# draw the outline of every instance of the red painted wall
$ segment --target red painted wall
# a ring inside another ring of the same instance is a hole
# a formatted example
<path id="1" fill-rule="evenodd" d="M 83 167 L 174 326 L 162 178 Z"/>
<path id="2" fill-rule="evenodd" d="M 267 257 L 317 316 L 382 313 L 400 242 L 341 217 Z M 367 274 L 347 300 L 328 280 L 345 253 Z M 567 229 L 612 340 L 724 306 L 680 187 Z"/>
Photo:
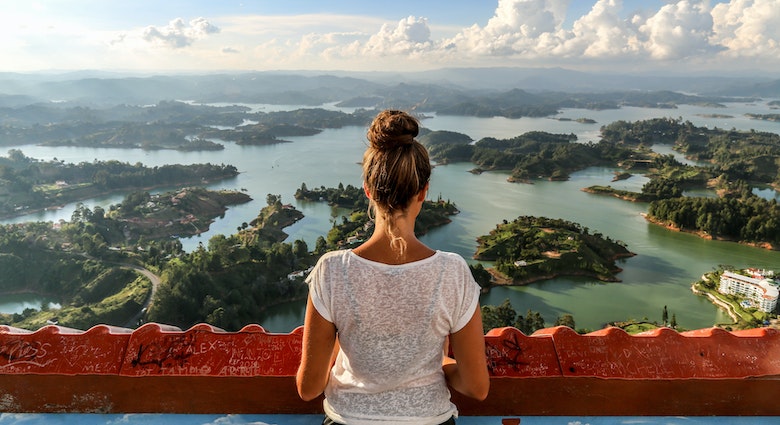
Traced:
<path id="1" fill-rule="evenodd" d="M 297 399 L 293 378 L 300 359 L 302 327 L 288 334 L 269 333 L 257 325 L 250 325 L 237 332 L 227 332 L 202 323 L 187 330 L 151 323 L 134 330 L 99 325 L 84 332 L 51 325 L 32 332 L 0 325 L 0 411 L 139 412 L 203 413 L 225 412 L 268 413 L 312 413 L 320 411 L 320 401 L 305 403 Z M 462 414 L 509 415 L 773 415 L 780 414 L 774 395 L 780 393 L 780 332 L 766 328 L 732 332 L 713 328 L 681 333 L 665 328 L 632 336 L 617 328 L 609 328 L 581 336 L 565 326 L 539 330 L 529 337 L 514 328 L 492 329 L 486 336 L 486 351 L 491 378 L 491 391 L 487 401 L 477 402 L 452 394 Z"/>

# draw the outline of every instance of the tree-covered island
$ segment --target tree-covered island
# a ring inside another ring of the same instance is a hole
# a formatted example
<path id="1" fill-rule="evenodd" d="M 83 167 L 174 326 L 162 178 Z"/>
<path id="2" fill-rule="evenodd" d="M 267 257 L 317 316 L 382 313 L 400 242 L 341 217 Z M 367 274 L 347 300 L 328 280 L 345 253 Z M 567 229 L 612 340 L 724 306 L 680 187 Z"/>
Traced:
<path id="1" fill-rule="evenodd" d="M 560 276 L 589 276 L 604 281 L 619 281 L 615 274 L 621 270 L 614 262 L 619 259 L 634 256 L 621 241 L 614 241 L 600 233 L 590 233 L 589 229 L 565 220 L 542 217 L 521 216 L 510 222 L 506 221 L 498 225 L 487 235 L 479 236 L 478 245 L 474 258 L 478 260 L 492 261 L 496 264 L 491 271 L 495 275 L 495 284 L 523 285 L 536 281 L 554 278 Z"/>
<path id="2" fill-rule="evenodd" d="M 349 184 L 345 187 L 341 182 L 337 188 L 322 187 L 309 189 L 304 182 L 294 195 L 296 199 L 319 202 L 327 202 L 331 205 L 352 210 L 348 217 L 343 215 L 341 224 L 335 224 L 323 242 L 331 249 L 354 245 L 362 242 L 371 234 L 373 227 L 373 222 L 368 215 L 368 200 L 362 188 Z M 431 229 L 451 222 L 450 216 L 459 213 L 454 203 L 440 197 L 435 201 L 425 200 L 419 215 L 415 223 L 415 233 L 420 236 L 426 233 Z"/>
<path id="3" fill-rule="evenodd" d="M 194 164 L 186 165 L 175 164 L 151 167 L 147 167 L 139 163 L 134 164 L 124 163 L 115 160 L 105 161 L 83 162 L 77 164 L 69 163 L 55 159 L 45 161 L 27 157 L 19 149 L 10 149 L 7 157 L 0 157 L 0 217 L 9 217 L 28 213 L 32 210 L 56 207 L 69 203 L 111 193 L 168 186 L 183 186 L 233 178 L 240 173 L 233 165 Z"/>
<path id="4" fill-rule="evenodd" d="M 146 106 L 120 105 L 96 109 L 82 106 L 60 107 L 38 105 L 19 109 L 0 108 L 0 145 L 15 146 L 26 144 L 35 144 L 47 146 L 78 146 L 127 149 L 196 151 L 219 150 L 225 149 L 222 142 L 231 142 L 241 145 L 264 145 L 288 142 L 283 137 L 316 135 L 326 128 L 338 128 L 348 125 L 367 125 L 376 111 L 358 110 L 352 113 L 315 108 L 298 109 L 293 111 L 253 112 L 248 107 L 236 105 L 218 106 L 193 104 L 177 101 L 161 101 L 154 105 Z"/>
<path id="5" fill-rule="evenodd" d="M 540 131 L 532 131 L 510 139 L 499 139 L 487 137 L 474 142 L 468 136 L 458 133 L 446 131 L 431 131 L 422 135 L 419 139 L 428 149 L 432 159 L 439 163 L 468 162 L 475 164 L 475 172 L 504 170 L 511 171 L 508 182 L 529 182 L 533 179 L 542 178 L 553 180 L 566 180 L 572 172 L 598 165 L 607 166 L 631 157 L 632 150 L 622 145 L 602 142 L 596 143 L 579 143 L 575 134 L 556 134 Z"/>
<path id="6" fill-rule="evenodd" d="M 711 129 L 672 119 L 654 119 L 635 122 L 618 121 L 602 128 L 602 136 L 606 142 L 636 146 L 634 159 L 618 164 L 630 170 L 642 170 L 651 179 L 643 187 L 640 193 L 618 190 L 608 186 L 594 186 L 583 189 L 588 192 L 615 196 L 626 200 L 650 202 L 646 219 L 674 230 L 690 232 L 706 238 L 735 241 L 774 250 L 780 248 L 780 208 L 775 199 L 768 200 L 753 194 L 753 186 L 767 186 L 780 189 L 780 135 L 766 132 Z M 670 144 L 676 150 L 704 165 L 684 165 L 669 155 L 658 155 L 649 150 L 654 143 Z M 710 189 L 717 197 L 700 197 L 684 196 L 684 192 L 691 189 Z"/>

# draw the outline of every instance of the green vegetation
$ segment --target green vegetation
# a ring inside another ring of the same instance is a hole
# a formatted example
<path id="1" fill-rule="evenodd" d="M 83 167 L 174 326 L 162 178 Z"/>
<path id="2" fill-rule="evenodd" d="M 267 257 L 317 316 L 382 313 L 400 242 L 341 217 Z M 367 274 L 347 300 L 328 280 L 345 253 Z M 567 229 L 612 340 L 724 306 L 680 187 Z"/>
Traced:
<path id="1" fill-rule="evenodd" d="M 304 182 L 295 194 L 295 198 L 311 201 L 322 201 L 327 202 L 331 205 L 352 209 L 349 217 L 343 215 L 341 224 L 333 227 L 329 232 L 326 239 L 328 250 L 360 243 L 372 232 L 373 227 L 367 213 L 368 205 L 368 199 L 361 188 L 350 185 L 344 186 L 341 182 L 337 188 L 328 188 L 322 187 L 309 190 Z M 449 216 L 459 213 L 454 203 L 439 198 L 435 201 L 425 200 L 415 223 L 415 234 L 420 235 L 424 234 L 432 228 L 446 224 L 450 222 Z"/>
<path id="2" fill-rule="evenodd" d="M 182 255 L 166 264 L 162 274 L 162 282 L 148 315 L 148 320 L 175 325 L 186 328 L 203 321 L 228 330 L 237 330 L 249 323 L 262 323 L 263 313 L 268 306 L 305 298 L 307 294 L 307 288 L 300 277 L 290 277 L 293 272 L 305 270 L 316 262 L 317 256 L 311 254 L 304 241 L 296 241 L 292 244 L 280 242 L 287 236 L 280 230 L 301 218 L 300 212 L 282 204 L 280 196 L 268 195 L 268 204 L 251 224 L 231 236 L 217 235 L 209 240 L 208 247 L 200 246 L 191 253 Z"/>
<path id="3" fill-rule="evenodd" d="M 728 182 L 742 180 L 752 183 L 780 184 L 780 166 L 778 162 L 780 155 L 780 135 L 766 132 L 726 130 L 697 127 L 687 121 L 666 118 L 633 122 L 617 121 L 602 128 L 602 137 L 604 141 L 648 148 L 656 143 L 670 144 L 676 150 L 695 160 L 711 162 L 711 166 L 705 169 L 672 163 L 666 164 L 666 173 L 674 172 L 681 175 L 665 175 L 666 178 L 682 178 L 688 183 L 705 184 L 708 173 L 712 177 L 719 177 Z"/>
<path id="4" fill-rule="evenodd" d="M 150 248 L 154 260 L 165 251 L 175 256 L 181 245 L 173 236 L 192 236 L 206 231 L 215 218 L 223 215 L 229 205 L 248 202 L 251 198 L 244 193 L 229 191 L 209 191 L 202 188 L 192 187 L 160 194 L 151 195 L 147 192 L 135 192 L 128 194 L 120 205 L 112 205 L 106 210 L 98 206 L 92 210 L 79 204 L 72 214 L 70 222 L 53 224 L 59 231 L 47 237 L 63 244 L 75 245 L 75 248 L 95 257 L 106 258 L 121 256 L 126 252 L 136 250 L 138 246 L 145 250 L 148 244 L 153 244 Z M 158 247 L 163 246 L 169 247 L 162 251 Z"/>
<path id="5" fill-rule="evenodd" d="M 24 236 L 37 233 L 36 229 L 25 226 L 14 229 L 2 227 L 2 251 L 9 251 L 10 245 L 23 243 L 27 245 L 24 256 L 4 253 L 0 255 L 4 271 L 8 270 L 0 280 L 0 292 L 28 292 L 46 294 L 59 300 L 61 308 L 55 309 L 45 307 L 41 310 L 27 309 L 21 314 L 0 314 L 0 321 L 20 328 L 37 329 L 49 323 L 57 323 L 63 326 L 84 329 L 100 323 L 124 327 L 129 318 L 138 313 L 152 292 L 149 280 L 134 271 L 68 252 L 52 251 L 40 239 L 34 243 L 24 242 Z"/>
<path id="6" fill-rule="evenodd" d="M 163 220 L 175 220 L 176 214 L 184 214 L 189 224 L 207 222 L 207 214 L 223 214 L 225 202 L 248 199 L 247 195 L 227 192 L 210 192 L 200 188 L 189 188 L 156 197 L 143 193 L 129 195 L 124 202 L 106 213 L 101 209 L 78 208 L 73 215 L 73 221 L 53 227 L 51 222 L 0 226 L 0 264 L 6 272 L 0 275 L 0 292 L 32 292 L 50 295 L 60 299 L 61 309 L 28 310 L 21 314 L 0 316 L 0 321 L 20 327 L 35 329 L 50 321 L 66 326 L 85 329 L 99 323 L 126 326 L 128 321 L 139 314 L 150 296 L 153 282 L 135 270 L 137 263 L 161 272 L 162 278 L 153 303 L 148 312 L 148 319 L 185 328 L 202 321 L 236 331 L 249 322 L 261 322 L 263 310 L 271 304 L 304 298 L 307 290 L 300 278 L 289 279 L 290 272 L 307 269 L 316 259 L 302 240 L 292 244 L 280 243 L 288 236 L 281 230 L 303 217 L 300 212 L 282 204 L 280 196 L 268 195 L 268 206 L 261 211 L 257 218 L 229 237 L 218 235 L 211 238 L 205 248 L 202 244 L 192 253 L 182 253 L 179 240 L 169 238 L 181 229 L 174 224 L 162 225 Z"/>
<path id="7" fill-rule="evenodd" d="M 159 195 L 137 192 L 128 195 L 121 204 L 111 206 L 107 211 L 99 207 L 92 209 L 79 205 L 73 213 L 71 221 L 55 223 L 37 222 L 0 226 L 0 293 L 27 292 L 47 295 L 58 300 L 60 309 L 45 308 L 40 311 L 29 309 L 20 314 L 0 316 L 0 321 L 23 328 L 36 329 L 48 323 L 58 323 L 64 326 L 85 329 L 99 323 L 123 326 L 139 313 L 151 295 L 153 281 L 136 271 L 141 263 L 152 270 L 166 267 L 168 261 L 182 255 L 181 243 L 170 236 L 193 234 L 206 229 L 213 218 L 224 213 L 226 205 L 249 201 L 248 195 L 234 192 L 214 192 L 199 188 L 186 188 L 175 192 Z"/>
<path id="8" fill-rule="evenodd" d="M 597 165 L 607 165 L 629 158 L 631 150 L 613 143 L 576 143 L 576 135 L 554 134 L 538 131 L 534 131 L 509 139 L 484 138 L 472 144 L 467 136 L 450 132 L 432 132 L 421 137 L 420 141 L 428 147 L 431 158 L 441 163 L 469 161 L 477 165 L 480 171 L 501 170 L 511 170 L 510 181 L 527 181 L 534 178 L 548 178 L 552 180 L 566 180 L 571 172 Z"/>
<path id="9" fill-rule="evenodd" d="M 632 123 L 619 121 L 602 128 L 602 137 L 614 143 L 625 143 L 645 149 L 655 143 L 672 144 L 674 148 L 696 160 L 709 161 L 712 165 L 707 167 L 683 165 L 669 156 L 652 156 L 646 162 L 651 179 L 642 189 L 642 194 L 617 190 L 607 186 L 594 186 L 584 189 L 590 193 L 607 194 L 634 201 L 650 201 L 647 217 L 650 221 L 678 230 L 692 232 L 708 238 L 737 241 L 773 249 L 780 246 L 780 209 L 775 200 L 766 200 L 752 194 L 751 184 L 767 184 L 780 188 L 780 135 L 772 133 L 729 131 L 696 127 L 689 122 L 670 119 L 655 119 Z M 682 197 L 684 188 L 715 188 L 720 198 Z"/>
<path id="10" fill-rule="evenodd" d="M 530 335 L 537 330 L 547 327 L 543 318 L 539 312 L 528 309 L 525 316 L 517 314 L 517 313 L 508 298 L 501 305 L 497 306 L 486 305 L 481 307 L 481 311 L 483 323 L 483 330 L 486 334 L 490 329 L 505 327 L 513 327 L 521 331 L 526 335 Z M 575 330 L 575 322 L 572 314 L 565 314 L 557 318 L 553 326 L 566 326 Z M 577 333 L 588 333 L 589 329 L 578 329 Z"/>
<path id="11" fill-rule="evenodd" d="M 617 109 L 622 106 L 665 108 L 674 109 L 680 104 L 715 104 L 733 100 L 723 97 L 705 97 L 685 94 L 669 91 L 637 91 L 569 94 L 556 92 L 532 93 L 517 89 L 485 95 L 469 95 L 462 93 L 437 93 L 437 96 L 430 96 L 430 89 L 411 93 L 403 100 L 399 99 L 396 101 L 414 104 L 424 99 L 426 108 L 440 115 L 456 115 L 486 117 L 500 116 L 509 118 L 555 116 L 561 108 L 579 108 L 596 110 Z"/>
<path id="12" fill-rule="evenodd" d="M 501 305 L 497 306 L 488 305 L 482 306 L 483 330 L 486 334 L 490 329 L 505 327 L 513 327 L 519 329 L 526 335 L 530 335 L 537 330 L 548 327 L 540 313 L 529 309 L 525 316 L 517 314 L 510 301 L 506 299 Z M 679 330 L 675 314 L 673 312 L 670 319 L 667 306 L 663 306 L 661 322 L 651 320 L 646 317 L 641 320 L 632 319 L 607 323 L 605 327 L 617 327 L 631 335 L 663 327 Z M 563 314 L 556 319 L 552 326 L 566 326 L 581 334 L 590 333 L 591 329 L 582 328 L 576 329 L 574 317 L 570 314 Z M 750 327 L 756 327 L 761 325 L 753 320 Z"/>
<path id="13" fill-rule="evenodd" d="M 250 113 L 249 108 L 241 106 L 218 106 L 198 105 L 175 101 L 162 101 L 150 107 L 121 105 L 103 109 L 96 109 L 80 106 L 68 108 L 38 105 L 25 108 L 0 110 L 0 144 L 11 146 L 27 144 L 38 144 L 50 146 L 80 146 L 114 148 L 138 148 L 148 150 L 171 149 L 185 151 L 225 149 L 222 144 L 208 140 L 212 138 L 244 145 L 272 144 L 286 142 L 279 137 L 314 135 L 324 128 L 338 128 L 348 125 L 367 125 L 376 111 L 359 110 L 351 114 L 317 108 L 292 111 Z"/>
<path id="14" fill-rule="evenodd" d="M 698 295 L 705 296 L 716 305 L 725 310 L 735 322 L 719 324 L 717 325 L 728 330 L 741 329 L 746 329 L 760 327 L 767 321 L 777 315 L 763 312 L 755 308 L 744 308 L 740 302 L 744 300 L 744 296 L 723 294 L 718 291 L 720 277 L 724 270 L 734 268 L 726 266 L 720 266 L 717 270 L 710 272 L 704 274 L 703 279 L 696 282 L 692 285 L 692 291 Z"/>
<path id="15" fill-rule="evenodd" d="M 655 202 L 650 205 L 647 216 L 649 220 L 672 227 L 678 230 L 694 232 L 709 238 L 738 241 L 774 249 L 780 245 L 780 208 L 774 200 L 768 201 L 757 196 L 751 196 L 744 198 L 681 198 L 667 199 Z"/>
<path id="16" fill-rule="evenodd" d="M 695 186 L 695 182 L 701 182 L 710 176 L 706 171 L 683 165 L 674 159 L 670 154 L 666 156 L 657 156 L 643 163 L 652 178 L 642 187 L 641 193 L 616 189 L 610 186 L 594 185 L 581 190 L 589 193 L 614 196 L 620 199 L 636 202 L 650 202 L 656 200 L 681 197 L 683 193 L 683 187 Z M 636 168 L 637 160 L 633 159 L 622 164 L 629 168 Z M 624 178 L 626 173 L 619 174 Z M 616 177 L 613 181 L 620 179 Z"/>
<path id="17" fill-rule="evenodd" d="M 769 121 L 776 122 L 780 122 L 780 114 L 755 114 L 749 113 L 744 115 L 748 117 L 749 118 L 759 120 Z"/>
<path id="18" fill-rule="evenodd" d="M 595 185 L 583 189 L 583 191 L 594 194 L 601 195 L 610 195 L 621 199 L 635 202 L 642 201 L 647 201 L 643 194 L 630 191 L 616 189 L 609 186 Z"/>
<path id="19" fill-rule="evenodd" d="M 486 305 L 481 307 L 482 318 L 483 322 L 483 330 L 486 334 L 490 329 L 505 327 L 513 327 L 523 332 L 524 334 L 529 335 L 539 329 L 545 328 L 545 322 L 540 313 L 528 310 L 525 316 L 518 315 L 507 298 L 501 305 L 497 306 Z"/>
<path id="20" fill-rule="evenodd" d="M 167 165 L 156 167 L 146 167 L 139 163 L 133 165 L 112 160 L 108 161 L 82 162 L 78 164 L 71 164 L 55 159 L 48 161 L 42 161 L 27 157 L 19 150 L 13 149 L 8 152 L 8 157 L 0 157 L 0 216 L 12 216 L 30 210 L 52 207 L 117 191 L 197 183 L 235 177 L 239 172 L 234 166 L 205 164 L 179 165 Z"/>
<path id="21" fill-rule="evenodd" d="M 599 233 L 590 234 L 589 229 L 565 220 L 541 217 L 521 216 L 511 222 L 500 224 L 488 234 L 477 238 L 479 246 L 475 254 L 475 259 L 495 262 L 495 271 L 499 281 L 511 284 L 525 284 L 542 279 L 547 279 L 562 275 L 581 276 L 591 276 L 604 281 L 618 281 L 614 274 L 621 270 L 615 264 L 616 259 L 633 256 L 622 242 L 612 240 Z"/>

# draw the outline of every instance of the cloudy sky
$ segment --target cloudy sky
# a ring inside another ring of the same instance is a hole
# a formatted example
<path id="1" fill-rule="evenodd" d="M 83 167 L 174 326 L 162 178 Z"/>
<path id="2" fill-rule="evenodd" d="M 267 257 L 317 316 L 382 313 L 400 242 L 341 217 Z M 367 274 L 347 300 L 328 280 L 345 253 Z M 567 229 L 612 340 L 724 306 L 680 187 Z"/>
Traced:
<path id="1" fill-rule="evenodd" d="M 260 70 L 374 70 L 411 71 L 449 67 L 495 66 L 547 67 L 554 66 L 581 70 L 699 72 L 751 73 L 756 71 L 776 74 L 780 66 L 780 0 L 393 0 L 388 2 L 359 0 L 110 0 L 0 0 L 0 71 L 82 70 L 163 71 Z"/>

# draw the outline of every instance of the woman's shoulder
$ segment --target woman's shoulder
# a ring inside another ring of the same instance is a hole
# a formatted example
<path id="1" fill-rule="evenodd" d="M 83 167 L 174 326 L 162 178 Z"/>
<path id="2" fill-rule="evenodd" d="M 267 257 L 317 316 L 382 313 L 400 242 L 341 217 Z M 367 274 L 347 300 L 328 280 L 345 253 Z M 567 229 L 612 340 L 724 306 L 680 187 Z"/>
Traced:
<path id="1" fill-rule="evenodd" d="M 444 261 L 455 263 L 461 263 L 465 265 L 466 263 L 465 259 L 459 254 L 453 252 L 437 250 L 436 255 Z"/>
<path id="2" fill-rule="evenodd" d="M 351 254 L 351 250 L 345 249 L 335 250 L 324 253 L 319 259 L 318 262 L 323 263 L 325 262 L 342 261 Z"/>

